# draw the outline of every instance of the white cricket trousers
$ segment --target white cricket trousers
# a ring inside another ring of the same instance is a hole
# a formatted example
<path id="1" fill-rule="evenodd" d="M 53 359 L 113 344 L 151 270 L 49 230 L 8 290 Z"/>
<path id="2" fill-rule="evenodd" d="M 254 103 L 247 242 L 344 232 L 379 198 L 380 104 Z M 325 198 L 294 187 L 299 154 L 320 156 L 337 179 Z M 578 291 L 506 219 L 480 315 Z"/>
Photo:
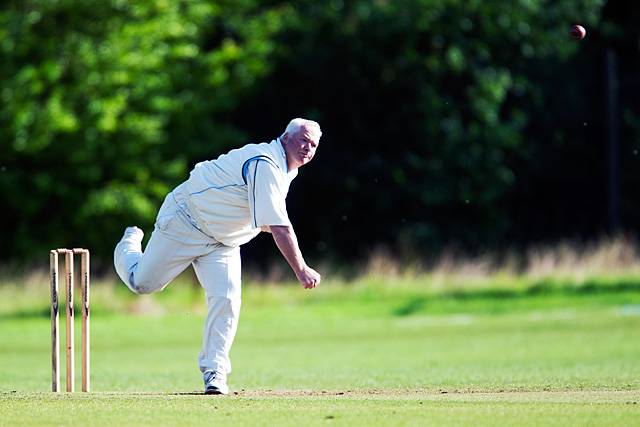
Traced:
<path id="1" fill-rule="evenodd" d="M 173 279 L 190 265 L 193 265 L 197 278 L 205 291 L 207 310 L 203 334 L 202 349 L 199 356 L 199 368 L 203 373 L 207 370 L 213 370 L 226 375 L 231 371 L 229 352 L 236 334 L 241 302 L 241 271 L 240 248 L 225 246 L 201 231 L 184 202 L 184 193 L 181 186 L 167 195 L 158 213 L 153 233 L 143 253 L 141 248 L 142 232 L 136 228 L 127 228 L 122 239 L 117 245 L 114 252 L 114 262 L 117 273 L 126 285 L 135 293 L 144 294 L 160 291 Z"/>

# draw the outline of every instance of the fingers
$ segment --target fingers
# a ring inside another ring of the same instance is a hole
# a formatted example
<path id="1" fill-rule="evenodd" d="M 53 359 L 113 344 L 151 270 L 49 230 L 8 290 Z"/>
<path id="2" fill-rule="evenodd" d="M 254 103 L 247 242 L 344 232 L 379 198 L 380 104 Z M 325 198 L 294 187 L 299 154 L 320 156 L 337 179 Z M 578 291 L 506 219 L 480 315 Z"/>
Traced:
<path id="1" fill-rule="evenodd" d="M 298 277 L 301 284 L 305 289 L 312 289 L 316 287 L 320 284 L 321 280 L 321 275 L 313 269 L 307 267 Z"/>
<path id="2" fill-rule="evenodd" d="M 308 277 L 307 280 L 302 281 L 302 284 L 305 289 L 312 289 L 316 287 L 320 284 L 321 278 L 319 274 L 316 274 L 316 277 Z"/>

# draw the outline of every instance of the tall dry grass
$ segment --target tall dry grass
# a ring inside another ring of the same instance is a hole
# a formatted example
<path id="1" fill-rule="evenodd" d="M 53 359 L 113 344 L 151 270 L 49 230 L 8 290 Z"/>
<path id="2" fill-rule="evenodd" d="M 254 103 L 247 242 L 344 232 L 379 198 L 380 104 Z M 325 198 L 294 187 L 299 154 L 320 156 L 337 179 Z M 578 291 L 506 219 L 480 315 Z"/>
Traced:
<path id="1" fill-rule="evenodd" d="M 387 280 L 410 280 L 423 277 L 429 283 L 429 287 L 436 289 L 443 288 L 508 287 L 522 281 L 529 283 L 549 279 L 568 282 L 579 285 L 593 278 L 640 277 L 640 247 L 636 238 L 629 235 L 607 236 L 591 242 L 563 241 L 554 244 L 536 245 L 522 251 L 488 252 L 477 255 L 468 255 L 454 249 L 445 248 L 438 256 L 428 259 L 422 259 L 404 262 L 385 249 L 374 250 L 360 272 L 362 278 L 381 278 Z"/>
<path id="2" fill-rule="evenodd" d="M 590 242 L 564 241 L 552 244 L 534 246 L 522 251 L 486 252 L 479 255 L 469 255 L 450 248 L 444 248 L 436 257 L 406 260 L 399 257 L 391 251 L 379 248 L 373 251 L 367 260 L 354 273 L 344 274 L 334 266 L 322 263 L 316 266 L 323 275 L 325 284 L 357 283 L 425 287 L 431 290 L 472 290 L 478 288 L 512 288 L 534 284 L 538 281 L 551 280 L 580 285 L 591 279 L 637 278 L 640 283 L 640 247 L 637 239 L 629 234 L 611 237 L 604 237 Z M 0 308 L 3 304 L 15 304 L 17 299 L 49 299 L 49 270 L 34 268 L 19 274 L 0 271 Z M 284 260 L 280 260 L 265 272 L 245 270 L 242 275 L 245 285 L 269 285 L 295 282 L 295 277 Z M 93 277 L 92 281 L 98 297 L 108 300 L 119 300 L 115 293 L 125 293 L 114 273 L 101 277 Z M 199 295 L 199 286 L 190 270 L 179 277 L 170 288 L 181 287 Z M 64 287 L 64 279 L 60 277 L 60 287 Z"/>

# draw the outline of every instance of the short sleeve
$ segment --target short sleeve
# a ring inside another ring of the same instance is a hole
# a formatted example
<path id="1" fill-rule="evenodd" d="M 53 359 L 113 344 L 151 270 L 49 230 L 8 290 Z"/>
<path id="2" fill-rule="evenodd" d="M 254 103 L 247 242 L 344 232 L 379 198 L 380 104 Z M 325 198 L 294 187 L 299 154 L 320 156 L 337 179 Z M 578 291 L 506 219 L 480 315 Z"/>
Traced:
<path id="1" fill-rule="evenodd" d="M 246 175 L 250 208 L 253 228 L 258 228 L 265 226 L 273 226 L 277 225 L 286 226 L 291 226 L 286 209 L 286 190 L 279 169 L 269 161 L 257 159 L 249 165 Z"/>

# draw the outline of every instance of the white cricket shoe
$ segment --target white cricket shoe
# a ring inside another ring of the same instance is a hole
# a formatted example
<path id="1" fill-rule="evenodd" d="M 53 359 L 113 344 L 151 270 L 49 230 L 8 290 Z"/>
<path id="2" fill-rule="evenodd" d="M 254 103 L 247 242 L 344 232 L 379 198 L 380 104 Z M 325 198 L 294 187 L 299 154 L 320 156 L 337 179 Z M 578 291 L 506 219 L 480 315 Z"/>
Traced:
<path id="1" fill-rule="evenodd" d="M 144 236 L 144 232 L 139 227 L 135 226 L 128 226 L 130 227 L 126 227 L 122 240 L 128 240 L 132 242 L 134 242 L 140 245 L 142 241 Z"/>
<path id="2" fill-rule="evenodd" d="M 208 370 L 203 373 L 204 382 L 205 388 L 205 394 L 218 394 L 227 395 L 229 391 L 226 381 L 226 375 L 216 371 Z"/>
<path id="3" fill-rule="evenodd" d="M 131 275 L 134 267 L 142 256 L 142 241 L 145 233 L 139 228 L 134 226 L 125 228 L 123 237 L 116 246 L 114 252 L 114 266 L 118 275 L 132 292 L 138 293 L 136 289 L 131 285 Z"/>

